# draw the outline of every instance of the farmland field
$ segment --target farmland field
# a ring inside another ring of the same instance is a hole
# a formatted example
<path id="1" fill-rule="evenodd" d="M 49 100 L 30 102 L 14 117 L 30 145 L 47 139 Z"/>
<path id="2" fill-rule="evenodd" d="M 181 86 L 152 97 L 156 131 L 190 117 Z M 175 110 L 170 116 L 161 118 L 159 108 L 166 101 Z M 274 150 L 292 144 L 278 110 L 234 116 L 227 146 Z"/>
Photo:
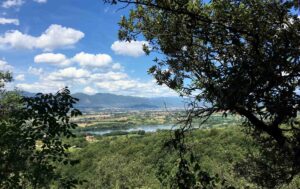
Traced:
<path id="1" fill-rule="evenodd" d="M 103 112 L 96 114 L 86 114 L 73 120 L 73 121 L 79 125 L 75 132 L 84 133 L 109 133 L 113 131 L 120 131 L 124 132 L 132 130 L 142 130 L 152 132 L 157 130 L 153 128 L 170 130 L 170 129 L 178 127 L 178 119 L 179 115 L 183 115 L 183 111 L 174 111 L 170 112 L 162 111 L 134 111 L 130 112 Z M 216 113 L 211 116 L 205 123 L 200 125 L 200 120 L 195 119 L 193 124 L 194 128 L 202 128 L 221 127 L 225 127 L 232 124 L 238 124 L 242 121 L 240 117 L 234 116 L 230 116 L 224 117 L 222 113 Z"/>

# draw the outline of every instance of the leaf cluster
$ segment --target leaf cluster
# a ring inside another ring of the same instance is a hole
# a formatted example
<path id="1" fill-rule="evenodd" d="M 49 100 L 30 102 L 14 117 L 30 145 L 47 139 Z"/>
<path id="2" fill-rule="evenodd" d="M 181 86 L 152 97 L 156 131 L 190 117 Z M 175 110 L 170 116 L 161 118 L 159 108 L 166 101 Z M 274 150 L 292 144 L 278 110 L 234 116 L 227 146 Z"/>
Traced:
<path id="1" fill-rule="evenodd" d="M 47 188 L 54 183 L 55 180 L 63 182 L 69 178 L 62 178 L 56 171 L 56 163 L 75 165 L 79 161 L 70 159 L 67 151 L 70 146 L 62 141 L 62 137 L 73 137 L 71 130 L 78 126 L 70 120 L 73 117 L 81 114 L 81 112 L 72 106 L 77 100 L 70 95 L 70 91 L 65 88 L 55 94 L 38 94 L 33 97 L 23 97 L 15 92 L 3 92 L 0 101 L 1 106 L 0 135 L 0 188 Z M 76 179 L 72 179 L 65 183 L 73 185 L 77 183 Z"/>

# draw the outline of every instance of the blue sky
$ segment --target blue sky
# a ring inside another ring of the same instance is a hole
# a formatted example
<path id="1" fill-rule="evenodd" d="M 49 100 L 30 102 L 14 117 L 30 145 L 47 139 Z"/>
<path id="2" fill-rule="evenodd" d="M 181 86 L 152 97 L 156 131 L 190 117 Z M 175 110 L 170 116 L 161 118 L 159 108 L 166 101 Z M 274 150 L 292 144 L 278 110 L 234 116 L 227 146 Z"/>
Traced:
<path id="1" fill-rule="evenodd" d="M 158 86 L 150 75 L 147 74 L 147 70 L 152 64 L 153 57 L 149 56 L 145 56 L 142 50 L 142 44 L 147 43 L 143 40 L 130 43 L 118 41 L 118 22 L 122 15 L 127 15 L 127 10 L 121 10 L 117 11 L 118 7 L 108 5 L 99 0 L 0 0 L 0 69 L 13 71 L 14 77 L 14 82 L 7 87 L 11 88 L 15 88 L 31 92 L 54 92 L 67 85 L 73 93 L 78 92 L 83 92 L 90 94 L 107 92 L 117 94 L 151 97 L 162 96 L 172 96 L 177 95 L 166 87 Z"/>

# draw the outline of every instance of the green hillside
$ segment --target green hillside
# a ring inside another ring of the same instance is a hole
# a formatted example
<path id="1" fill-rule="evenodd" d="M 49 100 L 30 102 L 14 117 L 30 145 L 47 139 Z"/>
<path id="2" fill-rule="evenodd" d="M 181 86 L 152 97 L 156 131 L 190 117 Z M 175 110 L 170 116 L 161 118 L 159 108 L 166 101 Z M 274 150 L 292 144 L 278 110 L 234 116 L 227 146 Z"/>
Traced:
<path id="1" fill-rule="evenodd" d="M 130 135 L 114 137 L 98 137 L 96 142 L 89 143 L 82 137 L 78 137 L 70 142 L 77 147 L 72 150 L 72 157 L 80 159 L 81 163 L 72 167 L 66 167 L 61 170 L 65 175 L 73 177 L 78 177 L 87 181 L 84 185 L 77 188 L 151 188 L 155 189 L 160 188 L 172 188 L 171 185 L 177 170 L 178 157 L 174 151 L 170 151 L 162 146 L 170 136 L 170 131 L 164 131 L 151 134 L 139 135 Z M 192 148 L 196 159 L 199 163 L 202 169 L 213 175 L 218 174 L 221 178 L 226 179 L 229 184 L 237 188 L 258 188 L 257 186 L 238 176 L 235 171 L 236 165 L 244 159 L 245 159 L 249 151 L 256 151 L 255 145 L 250 138 L 245 136 L 237 127 L 232 126 L 226 128 L 197 130 L 191 133 L 188 138 L 188 145 Z M 299 179 L 282 188 L 296 189 L 300 187 L 300 181 Z"/>

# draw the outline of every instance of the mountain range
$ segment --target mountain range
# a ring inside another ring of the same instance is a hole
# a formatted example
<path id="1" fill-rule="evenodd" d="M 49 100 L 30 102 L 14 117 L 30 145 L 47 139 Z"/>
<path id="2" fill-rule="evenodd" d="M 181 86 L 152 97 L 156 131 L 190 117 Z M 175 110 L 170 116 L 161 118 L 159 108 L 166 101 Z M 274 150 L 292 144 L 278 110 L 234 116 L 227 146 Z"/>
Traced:
<path id="1" fill-rule="evenodd" d="M 84 93 L 76 93 L 71 95 L 79 100 L 75 106 L 75 107 L 83 111 L 92 111 L 104 109 L 130 109 L 134 110 L 149 109 L 154 109 L 177 108 L 183 108 L 184 106 L 183 99 L 179 97 L 160 97 L 150 98 L 131 96 L 118 95 L 107 93 L 97 93 L 93 95 L 89 95 Z M 34 96 L 34 93 L 24 92 L 22 94 L 25 96 Z"/>
<path id="2" fill-rule="evenodd" d="M 112 109 L 116 108 L 127 109 L 159 109 L 167 107 L 168 108 L 183 108 L 183 103 L 181 98 L 177 97 L 165 97 L 149 98 L 130 96 L 117 95 L 108 93 L 98 93 L 93 95 L 89 95 L 82 93 L 76 93 L 71 96 L 78 98 L 79 100 L 78 104 L 76 106 L 80 109 L 86 108 L 95 109 Z"/>

